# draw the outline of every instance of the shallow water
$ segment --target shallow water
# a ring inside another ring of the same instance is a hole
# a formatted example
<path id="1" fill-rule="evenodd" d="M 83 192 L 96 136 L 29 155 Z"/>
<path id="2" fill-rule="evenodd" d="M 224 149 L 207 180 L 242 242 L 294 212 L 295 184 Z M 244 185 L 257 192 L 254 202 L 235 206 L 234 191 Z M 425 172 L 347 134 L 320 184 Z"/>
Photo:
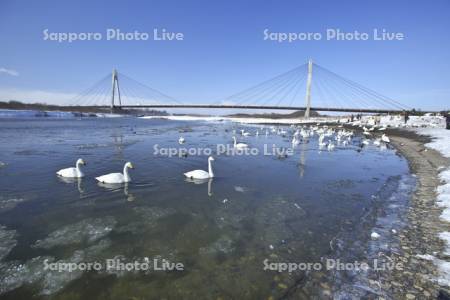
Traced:
<path id="1" fill-rule="evenodd" d="M 273 133 L 257 137 L 253 134 L 259 127 L 246 127 L 253 136 L 237 138 L 260 150 L 258 155 L 228 155 L 215 153 L 217 144 L 232 144 L 232 130 L 245 127 L 231 123 L 182 122 L 128 118 L 36 119 L 0 119 L 0 161 L 6 164 L 0 168 L 0 297 L 7 299 L 26 299 L 50 296 L 71 299 L 103 298 L 107 299 L 214 298 L 277 298 L 289 296 L 303 286 L 313 286 L 318 277 L 308 272 L 289 273 L 264 270 L 264 259 L 279 262 L 315 262 L 338 253 L 329 242 L 352 237 L 362 237 L 359 246 L 375 247 L 365 238 L 370 236 L 370 226 L 377 226 L 376 219 L 362 227 L 361 222 L 373 210 L 375 200 L 388 182 L 397 182 L 408 173 L 407 162 L 393 150 L 373 146 L 360 147 L 360 136 L 355 136 L 349 146 L 337 146 L 333 151 L 319 151 L 317 135 L 296 147 L 292 156 L 281 158 L 276 155 L 264 155 L 263 148 L 289 148 L 293 129 L 284 127 L 288 132 L 285 137 Z M 44 259 L 48 262 L 102 262 L 115 256 L 130 262 L 156 258 L 182 263 L 185 271 L 158 271 L 136 272 L 99 270 L 93 271 L 58 272 L 44 269 Z M 207 169 L 207 155 L 180 157 L 154 155 L 154 146 L 187 149 L 201 147 L 213 150 L 215 178 L 209 183 L 197 184 L 185 180 L 182 173 L 195 169 Z M 130 171 L 133 181 L 125 186 L 101 186 L 93 177 L 112 172 L 121 172 L 125 161 L 131 161 L 136 168 Z M 72 166 L 80 156 L 88 163 L 83 170 L 87 176 L 81 180 L 64 181 L 55 175 L 56 170 Z M 187 142 L 180 146 L 177 139 L 182 135 Z M 406 205 L 404 198 L 397 205 Z M 348 282 L 339 282 L 347 288 Z M 396 222 L 395 215 L 389 222 Z"/>

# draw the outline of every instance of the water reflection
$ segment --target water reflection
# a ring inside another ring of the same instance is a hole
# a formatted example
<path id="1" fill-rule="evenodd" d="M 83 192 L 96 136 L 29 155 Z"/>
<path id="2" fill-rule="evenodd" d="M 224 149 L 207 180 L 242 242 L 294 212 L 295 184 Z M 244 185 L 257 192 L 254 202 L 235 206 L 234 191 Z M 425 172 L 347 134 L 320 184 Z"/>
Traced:
<path id="1" fill-rule="evenodd" d="M 126 201 L 128 201 L 130 202 L 135 200 L 136 199 L 134 195 L 134 194 L 129 191 L 129 186 L 130 184 L 128 182 L 124 183 L 107 183 L 99 182 L 96 184 L 101 187 L 111 191 L 114 192 L 119 191 L 123 189 L 123 192 L 126 197 Z"/>
<path id="2" fill-rule="evenodd" d="M 188 182 L 195 184 L 201 184 L 208 183 L 208 191 L 207 189 L 208 196 L 212 196 L 213 195 L 212 190 L 212 184 L 213 180 L 212 178 L 206 179 L 200 179 L 186 178 L 185 181 Z"/>
<path id="3" fill-rule="evenodd" d="M 134 195 L 134 194 L 129 192 L 129 184 L 127 183 L 125 183 L 124 188 L 124 194 L 127 198 L 127 202 L 128 201 L 130 202 L 135 200 L 136 199 Z"/>
<path id="4" fill-rule="evenodd" d="M 113 143 L 115 147 L 116 153 L 116 155 L 118 159 L 123 160 L 124 158 L 123 153 L 124 147 L 125 149 L 123 134 L 121 133 L 115 133 L 112 135 L 113 141 Z"/>
<path id="5" fill-rule="evenodd" d="M 73 178 L 57 176 L 58 179 L 62 182 L 68 184 L 75 184 L 76 182 L 78 191 L 80 194 L 80 198 L 84 192 L 84 190 L 82 187 L 82 178 Z"/>
<path id="6" fill-rule="evenodd" d="M 308 147 L 306 142 L 305 142 L 301 144 L 300 149 L 300 160 L 298 165 L 299 167 L 299 174 L 302 179 L 305 173 L 306 161 L 306 152 Z"/>

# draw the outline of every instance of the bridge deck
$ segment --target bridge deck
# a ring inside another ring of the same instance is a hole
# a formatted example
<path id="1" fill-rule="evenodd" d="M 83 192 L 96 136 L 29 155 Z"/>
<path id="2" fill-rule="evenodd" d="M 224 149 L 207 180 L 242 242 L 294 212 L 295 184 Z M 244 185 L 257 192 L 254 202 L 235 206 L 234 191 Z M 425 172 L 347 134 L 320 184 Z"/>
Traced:
<path id="1" fill-rule="evenodd" d="M 219 109 L 252 109 L 275 110 L 284 110 L 305 111 L 306 107 L 277 106 L 268 106 L 246 105 L 221 105 L 199 104 L 155 104 L 153 105 L 123 105 L 119 107 L 117 106 L 114 108 L 121 109 L 154 108 L 196 108 Z M 404 110 L 379 109 L 351 108 L 338 108 L 316 107 L 311 107 L 311 111 L 336 112 L 363 113 L 395 114 L 404 113 Z M 419 111 L 422 113 L 437 113 L 437 111 Z M 98 106 L 96 107 L 108 108 L 108 106 Z"/>

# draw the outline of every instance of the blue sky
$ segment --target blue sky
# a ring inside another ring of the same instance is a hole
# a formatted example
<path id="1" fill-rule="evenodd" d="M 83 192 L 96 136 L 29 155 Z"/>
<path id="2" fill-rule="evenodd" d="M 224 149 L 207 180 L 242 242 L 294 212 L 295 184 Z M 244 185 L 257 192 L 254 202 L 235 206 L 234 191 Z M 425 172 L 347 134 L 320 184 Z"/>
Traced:
<path id="1" fill-rule="evenodd" d="M 2 0 L 0 4 L 0 101 L 13 97 L 22 100 L 39 98 L 42 102 L 55 102 L 67 95 L 74 95 L 84 90 L 115 68 L 131 77 L 158 89 L 184 102 L 197 103 L 213 102 L 304 63 L 310 57 L 325 67 L 410 106 L 426 109 L 450 108 L 450 33 L 450 2 L 446 0 L 426 1 L 176 1 L 45 1 Z M 404 41 L 302 41 L 283 43 L 263 40 L 263 32 L 266 28 L 273 32 L 323 32 L 328 28 L 339 28 L 344 31 L 371 32 L 375 28 L 404 33 L 406 37 Z M 118 28 L 122 31 L 151 32 L 155 28 L 184 33 L 184 41 L 84 41 L 65 43 L 43 40 L 43 30 L 48 28 L 50 32 L 104 32 L 108 28 Z"/>

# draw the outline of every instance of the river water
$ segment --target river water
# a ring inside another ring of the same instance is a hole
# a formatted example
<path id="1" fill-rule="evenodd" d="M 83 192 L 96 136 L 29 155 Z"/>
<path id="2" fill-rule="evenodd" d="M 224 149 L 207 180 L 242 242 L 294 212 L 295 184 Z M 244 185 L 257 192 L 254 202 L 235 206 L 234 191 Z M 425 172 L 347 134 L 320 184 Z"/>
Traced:
<path id="1" fill-rule="evenodd" d="M 348 145 L 337 145 L 333 151 L 320 150 L 316 135 L 301 143 L 286 156 L 278 153 L 290 149 L 293 129 L 289 127 L 275 128 L 287 133 L 277 134 L 268 126 L 246 126 L 225 122 L 188 122 L 131 118 L 0 118 L 0 295 L 2 299 L 183 299 L 275 299 L 295 295 L 314 296 L 323 276 L 332 276 L 329 270 L 281 272 L 266 267 L 266 263 L 281 262 L 310 263 L 320 262 L 326 257 L 353 259 L 351 254 L 372 253 L 377 246 L 369 237 L 376 226 L 401 226 L 399 213 L 407 204 L 406 198 L 391 198 L 409 175 L 407 161 L 389 147 L 363 146 L 357 132 Z M 107 186 L 96 183 L 95 177 L 112 172 L 121 172 L 126 161 L 131 161 L 136 168 L 129 171 L 133 181 L 127 185 Z M 208 150 L 216 158 L 212 165 L 216 178 L 204 183 L 186 181 L 182 173 L 196 169 L 207 170 Z M 63 180 L 55 175 L 56 170 L 72 166 L 79 157 L 88 163 L 83 169 L 86 176 L 81 180 Z M 248 155 L 233 153 L 217 153 L 217 145 L 232 145 L 233 129 L 240 142 L 248 143 L 255 153 Z M 148 263 L 151 269 L 144 271 L 108 266 L 106 262 Z M 342 277 L 329 288 L 342 294 L 351 293 L 353 282 Z M 100 263 L 99 269 L 79 270 L 86 263 Z M 390 198 L 390 210 L 380 217 L 380 208 Z M 69 263 L 77 264 L 78 269 L 69 271 L 53 269 L 67 267 Z M 248 138 L 240 135 L 241 128 L 252 133 Z M 176 150 L 189 155 L 165 155 Z M 173 263 L 178 263 L 179 270 L 167 270 Z M 384 244 L 391 242 L 387 236 L 382 234 L 381 239 Z M 187 140 L 182 146 L 177 141 L 181 135 Z M 199 149 L 199 156 L 192 152 L 193 148 Z"/>

